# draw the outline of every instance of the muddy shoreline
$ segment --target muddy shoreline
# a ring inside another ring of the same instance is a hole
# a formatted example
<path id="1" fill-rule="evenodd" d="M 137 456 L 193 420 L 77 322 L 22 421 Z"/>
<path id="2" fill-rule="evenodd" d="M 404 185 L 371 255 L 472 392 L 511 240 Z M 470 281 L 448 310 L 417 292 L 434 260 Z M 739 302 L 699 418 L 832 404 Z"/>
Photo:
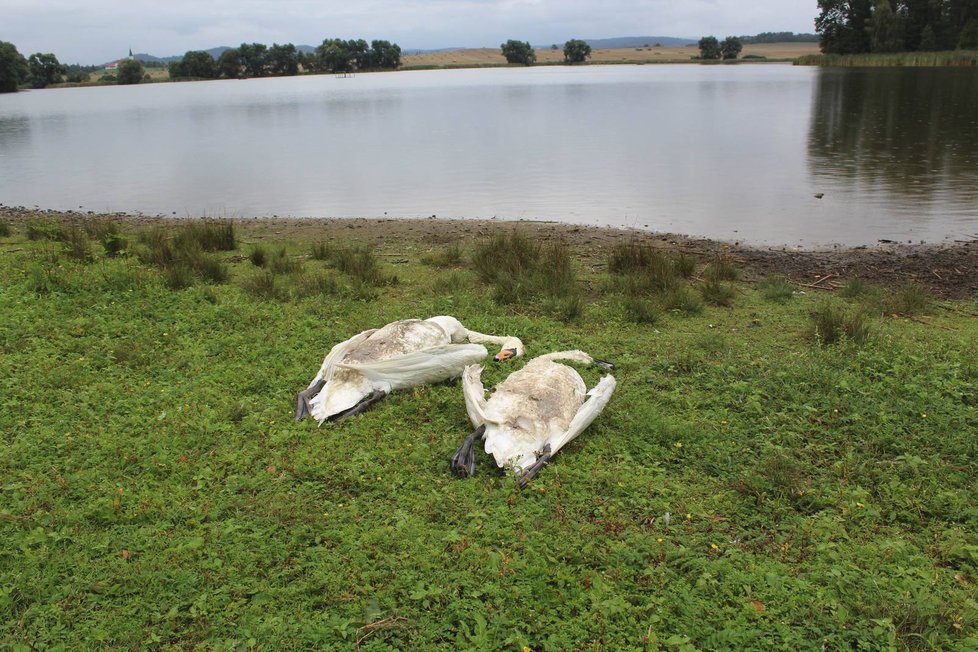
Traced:
<path id="1" fill-rule="evenodd" d="M 869 247 L 837 247 L 815 250 L 800 250 L 789 247 L 755 246 L 669 234 L 605 227 L 580 226 L 553 222 L 420 219 L 297 218 L 233 218 L 244 242 L 267 240 L 319 241 L 331 238 L 340 238 L 376 246 L 384 253 L 411 258 L 439 245 L 481 239 L 500 229 L 517 229 L 542 240 L 561 239 L 574 246 L 585 263 L 596 269 L 603 267 L 609 247 L 623 240 L 644 242 L 665 249 L 681 250 L 703 258 L 727 248 L 747 272 L 748 280 L 776 274 L 785 276 L 794 283 L 816 290 L 832 291 L 855 277 L 886 287 L 896 287 L 913 282 L 927 287 L 937 296 L 954 300 L 978 297 L 978 239 L 937 244 L 908 244 L 884 243 Z M 184 223 L 187 219 L 117 213 L 103 214 L 18 208 L 0 206 L 0 220 L 16 227 L 35 220 L 78 221 L 110 219 L 134 226 L 166 226 Z"/>

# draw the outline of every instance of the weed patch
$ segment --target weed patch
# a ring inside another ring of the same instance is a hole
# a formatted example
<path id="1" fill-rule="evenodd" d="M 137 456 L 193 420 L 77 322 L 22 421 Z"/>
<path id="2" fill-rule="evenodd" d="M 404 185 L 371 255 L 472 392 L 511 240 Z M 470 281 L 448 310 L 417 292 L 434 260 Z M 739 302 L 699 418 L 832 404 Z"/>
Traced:
<path id="1" fill-rule="evenodd" d="M 822 305 L 811 314 L 811 320 L 808 335 L 809 339 L 823 346 L 827 346 L 843 341 L 847 341 L 857 344 L 864 344 L 868 338 L 870 331 L 870 327 L 864 311 L 858 310 L 850 312 L 831 301 Z"/>
<path id="2" fill-rule="evenodd" d="M 772 276 L 764 279 L 759 283 L 758 287 L 765 300 L 778 303 L 783 303 L 788 301 L 794 296 L 794 288 L 790 282 L 782 276 Z"/>

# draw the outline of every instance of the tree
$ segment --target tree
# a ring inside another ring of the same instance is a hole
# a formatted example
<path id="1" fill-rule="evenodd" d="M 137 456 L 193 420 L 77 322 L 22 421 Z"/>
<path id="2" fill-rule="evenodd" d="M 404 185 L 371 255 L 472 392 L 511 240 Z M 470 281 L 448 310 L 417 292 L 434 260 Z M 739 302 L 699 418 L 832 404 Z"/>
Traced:
<path id="1" fill-rule="evenodd" d="M 578 39 L 569 39 L 564 45 L 563 49 L 565 62 L 570 63 L 581 63 L 591 56 L 592 50 L 591 46 L 585 41 Z"/>
<path id="2" fill-rule="evenodd" d="M 236 48 L 230 48 L 222 53 L 217 62 L 217 67 L 221 75 L 226 78 L 232 79 L 236 79 L 242 76 L 243 72 L 243 63 L 240 51 Z"/>
<path id="3" fill-rule="evenodd" d="M 397 44 L 393 44 L 385 40 L 372 40 L 370 48 L 370 55 L 371 67 L 383 69 L 397 69 L 401 64 L 401 49 Z"/>
<path id="4" fill-rule="evenodd" d="M 698 45 L 700 52 L 700 58 L 706 60 L 717 60 L 721 58 L 722 52 L 717 38 L 713 36 L 708 36 L 700 39 Z"/>
<path id="5" fill-rule="evenodd" d="M 12 43 L 0 41 L 0 93 L 11 92 L 16 92 L 19 85 L 28 79 L 29 73 L 28 63 Z"/>
<path id="6" fill-rule="evenodd" d="M 180 62 L 171 63 L 169 73 L 171 78 L 181 78 L 215 79 L 219 76 L 220 72 L 212 55 L 205 51 L 187 51 Z"/>
<path id="7" fill-rule="evenodd" d="M 267 45 L 256 43 L 249 44 L 243 43 L 238 48 L 245 76 L 250 77 L 261 77 L 266 76 L 267 52 Z"/>
<path id="8" fill-rule="evenodd" d="M 723 60 L 733 60 L 737 59 L 743 49 L 743 45 L 739 38 L 732 36 L 728 36 L 723 42 L 720 47 Z"/>
<path id="9" fill-rule="evenodd" d="M 273 43 L 267 53 L 267 65 L 269 74 L 276 76 L 293 76 L 298 74 L 298 70 L 299 62 L 297 48 L 292 44 L 279 45 Z"/>
<path id="10" fill-rule="evenodd" d="M 117 70 L 117 84 L 122 85 L 127 85 L 138 84 L 143 78 L 145 71 L 141 62 L 135 59 L 127 59 L 119 63 Z"/>
<path id="11" fill-rule="evenodd" d="M 59 62 L 54 54 L 48 53 L 34 53 L 28 58 L 29 80 L 32 87 L 36 89 L 42 89 L 52 84 L 59 83 L 67 68 Z"/>
<path id="12" fill-rule="evenodd" d="M 872 16 L 867 27 L 870 39 L 870 50 L 875 53 L 903 51 L 904 45 L 902 34 L 902 26 L 899 18 L 894 11 L 890 0 L 877 0 Z"/>
<path id="13" fill-rule="evenodd" d="M 536 62 L 536 54 L 529 42 L 521 42 L 511 39 L 501 45 L 501 50 L 508 63 L 513 64 L 520 64 L 528 66 Z"/>
<path id="14" fill-rule="evenodd" d="M 866 28 L 872 16 L 872 0 L 818 0 L 820 13 L 815 20 L 816 31 L 820 37 L 820 48 L 824 53 L 844 54 L 869 52 L 869 36 Z"/>

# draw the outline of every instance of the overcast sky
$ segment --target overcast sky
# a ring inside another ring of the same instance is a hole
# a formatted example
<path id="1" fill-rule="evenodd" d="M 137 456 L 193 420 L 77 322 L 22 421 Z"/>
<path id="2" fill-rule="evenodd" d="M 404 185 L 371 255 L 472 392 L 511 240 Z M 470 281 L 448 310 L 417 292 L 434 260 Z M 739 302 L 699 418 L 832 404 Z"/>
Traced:
<path id="1" fill-rule="evenodd" d="M 674 36 L 688 38 L 753 34 L 764 31 L 812 32 L 817 0 L 279 0 L 0 0 L 0 40 L 12 42 L 24 56 L 37 52 L 52 52 L 64 63 L 100 64 L 122 57 L 130 50 L 161 56 L 182 54 L 188 50 L 237 45 L 242 42 L 318 44 L 327 37 L 393 40 L 404 48 L 495 47 L 511 37 L 537 44 L 561 43 L 570 38 L 601 38 L 621 36 Z"/>

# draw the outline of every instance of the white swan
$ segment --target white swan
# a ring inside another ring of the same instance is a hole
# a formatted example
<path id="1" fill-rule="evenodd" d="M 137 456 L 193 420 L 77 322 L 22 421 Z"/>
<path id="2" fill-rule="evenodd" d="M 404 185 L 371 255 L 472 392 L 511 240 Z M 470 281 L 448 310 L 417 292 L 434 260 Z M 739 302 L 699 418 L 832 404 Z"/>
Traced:
<path id="1" fill-rule="evenodd" d="M 482 343 L 496 343 L 502 347 L 494 359 L 500 361 L 523 354 L 524 348 L 519 338 L 491 336 L 468 330 L 454 317 L 439 316 L 424 320 L 404 320 L 391 323 L 381 328 L 365 331 L 333 347 L 324 360 L 319 371 L 306 389 L 298 394 L 295 420 L 299 421 L 308 414 L 322 423 L 363 412 L 393 390 L 414 387 L 458 377 L 466 366 L 483 360 L 489 353 Z"/>
<path id="2" fill-rule="evenodd" d="M 595 359 L 581 351 L 566 351 L 543 355 L 533 359 L 498 385 L 488 401 L 480 377 L 483 368 L 478 365 L 467 366 L 463 373 L 463 389 L 467 412 L 476 430 L 467 437 L 452 459 L 451 466 L 454 473 L 460 477 L 472 476 L 475 470 L 473 444 L 480 437 L 484 438 L 486 452 L 493 455 L 499 468 L 510 464 L 517 470 L 520 486 L 524 487 L 558 451 L 590 425 L 606 406 L 616 386 L 615 378 L 609 374 L 605 376 L 589 392 L 577 371 L 555 360 L 567 360 L 597 364 L 607 369 L 614 369 L 612 364 Z"/>

